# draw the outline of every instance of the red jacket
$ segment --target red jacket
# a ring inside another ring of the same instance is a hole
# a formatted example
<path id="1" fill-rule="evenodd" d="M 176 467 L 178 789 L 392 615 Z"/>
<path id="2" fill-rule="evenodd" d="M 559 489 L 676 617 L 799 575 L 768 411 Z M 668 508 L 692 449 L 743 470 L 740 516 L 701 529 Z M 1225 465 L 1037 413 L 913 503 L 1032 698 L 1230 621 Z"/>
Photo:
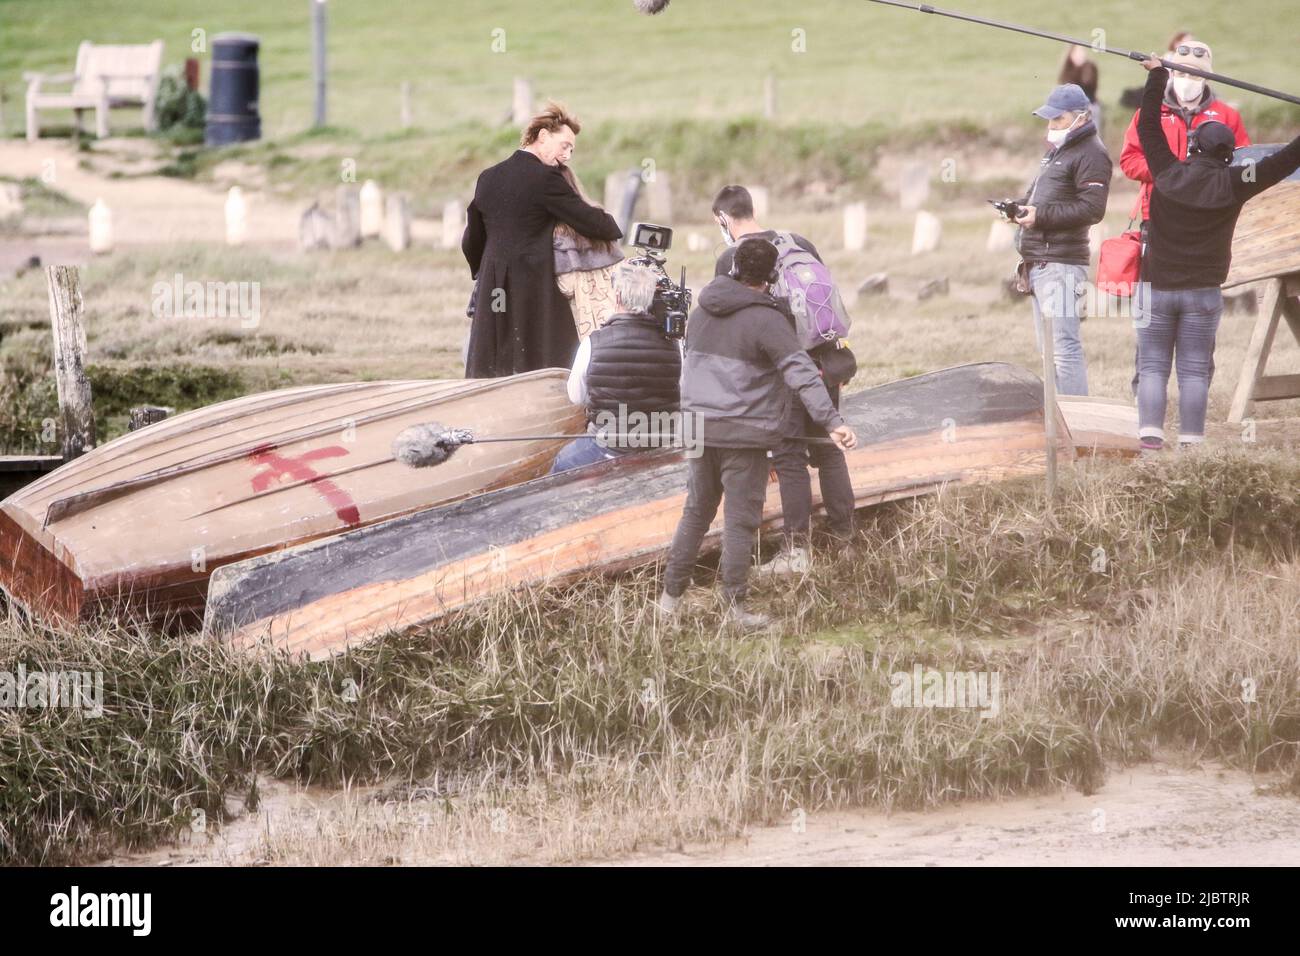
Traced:
<path id="1" fill-rule="evenodd" d="M 1142 186 L 1132 216 L 1143 221 L 1149 219 L 1149 203 L 1153 180 L 1140 143 L 1137 128 L 1140 109 L 1134 116 L 1127 130 L 1120 158 L 1121 169 L 1128 178 L 1140 182 Z M 1192 117 L 1192 128 L 1199 127 L 1203 122 L 1215 121 L 1224 123 L 1235 132 L 1237 147 L 1252 145 L 1245 130 L 1239 113 L 1215 97 Z M 1188 157 L 1187 137 L 1188 128 L 1184 118 L 1165 101 L 1162 105 L 1161 125 L 1171 149 L 1180 162 Z"/>

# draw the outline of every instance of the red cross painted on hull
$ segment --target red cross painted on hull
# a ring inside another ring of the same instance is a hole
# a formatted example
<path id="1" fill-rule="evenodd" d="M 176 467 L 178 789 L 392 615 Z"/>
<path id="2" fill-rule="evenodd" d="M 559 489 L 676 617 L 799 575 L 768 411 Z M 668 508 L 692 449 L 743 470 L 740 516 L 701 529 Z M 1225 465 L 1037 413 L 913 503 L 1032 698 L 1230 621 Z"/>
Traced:
<path id="1" fill-rule="evenodd" d="M 340 446 L 326 446 L 295 456 L 283 455 L 275 451 L 274 446 L 266 445 L 254 449 L 249 456 L 252 463 L 265 466 L 266 470 L 255 475 L 252 479 L 253 492 L 261 492 L 282 480 L 303 481 L 310 483 L 315 489 L 335 511 L 336 516 L 348 527 L 360 525 L 360 518 L 358 508 L 348 493 L 336 485 L 330 478 L 318 475 L 309 463 L 321 459 L 348 455 L 348 451 Z"/>

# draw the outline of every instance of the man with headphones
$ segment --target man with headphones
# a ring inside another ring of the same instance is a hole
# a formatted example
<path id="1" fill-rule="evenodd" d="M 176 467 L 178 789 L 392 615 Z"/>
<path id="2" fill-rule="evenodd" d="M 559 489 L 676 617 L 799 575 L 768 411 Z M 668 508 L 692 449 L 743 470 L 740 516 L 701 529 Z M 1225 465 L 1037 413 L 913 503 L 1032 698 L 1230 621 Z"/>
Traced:
<path id="1" fill-rule="evenodd" d="M 729 620 L 745 628 L 766 626 L 769 619 L 744 608 L 753 543 L 761 521 L 768 476 L 767 452 L 782 442 L 791 401 L 797 399 L 840 448 L 852 449 L 857 438 L 835 408 L 813 361 L 803 349 L 785 316 L 768 292 L 777 279 L 778 250 L 770 240 L 751 236 L 739 242 L 729 274 L 714 277 L 701 291 L 688 321 L 682 372 L 681 403 L 683 416 L 692 415 L 703 453 L 690 459 L 687 498 L 664 571 L 664 588 L 658 603 L 662 612 L 672 615 L 688 585 L 703 538 L 724 500 L 724 529 L 720 572 Z"/>
<path id="2" fill-rule="evenodd" d="M 1161 127 L 1160 106 L 1170 75 L 1155 55 L 1142 63 L 1149 73 L 1138 121 L 1138 134 L 1152 177 L 1149 242 L 1139 294 L 1144 300 L 1137 325 L 1139 434 L 1143 454 L 1155 454 L 1163 447 L 1168 378 L 1176 359 L 1179 393 L 1179 442 L 1184 448 L 1202 443 L 1217 330 L 1223 307 L 1221 287 L 1229 272 L 1233 234 L 1244 203 L 1292 174 L 1300 165 L 1300 137 L 1259 162 L 1232 166 L 1237 135 L 1228 125 L 1208 120 L 1194 129 L 1189 156 L 1184 160 L 1173 152 Z"/>

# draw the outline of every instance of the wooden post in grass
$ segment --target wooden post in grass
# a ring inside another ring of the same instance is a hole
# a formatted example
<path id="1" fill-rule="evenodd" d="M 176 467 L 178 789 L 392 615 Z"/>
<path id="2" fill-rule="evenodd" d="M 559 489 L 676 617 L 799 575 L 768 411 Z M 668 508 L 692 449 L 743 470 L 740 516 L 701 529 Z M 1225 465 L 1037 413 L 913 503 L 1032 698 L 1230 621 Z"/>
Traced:
<path id="1" fill-rule="evenodd" d="M 411 83 L 408 81 L 402 81 L 400 88 L 400 121 L 403 129 L 408 129 L 413 125 L 411 95 Z"/>
<path id="2" fill-rule="evenodd" d="M 533 95 L 531 82 L 527 78 L 515 76 L 513 84 L 512 109 L 512 120 L 514 125 L 521 128 L 527 125 L 532 117 L 533 109 Z"/>
<path id="3" fill-rule="evenodd" d="M 96 444 L 95 425 L 90 385 L 84 366 L 86 338 L 83 320 L 84 305 L 79 283 L 78 268 L 70 266 L 51 266 L 46 269 L 51 321 L 53 334 L 56 384 L 60 415 L 60 434 L 64 461 L 70 460 L 93 448 Z"/>
<path id="4" fill-rule="evenodd" d="M 322 127 L 326 125 L 327 74 L 326 59 L 326 0 L 312 0 L 313 71 L 315 98 L 313 127 Z"/>
<path id="5" fill-rule="evenodd" d="M 1041 317 L 1043 352 L 1044 411 L 1045 419 L 1047 494 L 1047 509 L 1050 514 L 1053 507 L 1057 484 L 1057 438 L 1054 342 L 1054 322 L 1049 310 L 1039 309 Z"/>

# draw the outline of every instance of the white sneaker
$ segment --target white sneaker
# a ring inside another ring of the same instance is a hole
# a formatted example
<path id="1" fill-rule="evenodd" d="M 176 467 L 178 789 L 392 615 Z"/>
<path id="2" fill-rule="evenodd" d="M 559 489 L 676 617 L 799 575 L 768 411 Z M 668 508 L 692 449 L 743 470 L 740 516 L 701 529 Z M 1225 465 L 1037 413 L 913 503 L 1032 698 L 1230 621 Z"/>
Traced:
<path id="1" fill-rule="evenodd" d="M 743 630 L 755 630 L 768 627 L 772 623 L 770 616 L 757 612 L 746 611 L 741 605 L 731 604 L 727 609 L 724 615 L 724 623 L 733 624 Z"/>
<path id="2" fill-rule="evenodd" d="M 761 574 L 777 576 L 807 575 L 811 569 L 811 560 L 807 548 L 796 547 L 787 551 L 783 551 L 767 563 L 762 565 L 757 570 Z"/>
<path id="3" fill-rule="evenodd" d="M 663 615 L 670 618 L 676 616 L 679 609 L 681 598 L 671 596 L 666 591 L 661 593 L 656 602 L 656 609 Z"/>

